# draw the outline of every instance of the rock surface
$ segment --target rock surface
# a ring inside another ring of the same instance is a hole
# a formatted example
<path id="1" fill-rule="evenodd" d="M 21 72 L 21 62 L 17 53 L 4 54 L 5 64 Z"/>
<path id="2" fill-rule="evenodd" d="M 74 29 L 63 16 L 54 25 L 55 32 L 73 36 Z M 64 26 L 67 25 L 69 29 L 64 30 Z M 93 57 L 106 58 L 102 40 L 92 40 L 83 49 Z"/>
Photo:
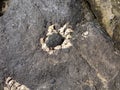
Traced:
<path id="1" fill-rule="evenodd" d="M 4 14 L 7 10 L 9 6 L 11 0 L 1 0 L 0 5 L 0 16 L 4 15 Z"/>
<path id="2" fill-rule="evenodd" d="M 91 8 L 92 11 L 96 17 L 106 30 L 109 35 L 113 38 L 115 44 L 114 46 L 118 49 L 120 50 L 120 18 L 119 20 L 120 16 L 120 0 L 86 0 Z"/>
<path id="3" fill-rule="evenodd" d="M 85 4 L 84 0 L 62 0 L 64 1 L 58 0 L 12 0 L 8 9 L 0 19 L 0 80 L 1 88 L 6 85 L 4 81 L 7 77 L 11 77 L 15 80 L 21 84 L 26 86 L 31 90 L 120 90 L 120 67 L 119 69 L 120 61 L 120 55 L 119 51 L 115 51 L 114 48 L 113 43 L 111 39 L 104 31 L 100 24 L 94 19 L 94 15 L 92 15 L 91 11 L 87 8 L 87 4 Z M 73 46 L 67 49 L 63 49 L 54 54 L 50 55 L 41 49 L 41 45 L 39 41 L 40 38 L 45 36 L 48 27 L 53 24 L 59 23 L 61 26 L 68 22 L 72 25 L 74 31 L 72 37 L 72 42 Z"/>
<path id="4" fill-rule="evenodd" d="M 97 19 L 98 19 L 101 24 L 103 24 L 103 25 L 106 29 L 106 30 L 111 37 L 113 36 L 113 29 L 114 29 L 111 22 L 115 15 L 113 14 L 112 9 L 112 5 L 111 0 L 87 0 L 87 1 L 90 6 L 93 13 L 93 15 L 94 13 Z"/>
<path id="5" fill-rule="evenodd" d="M 47 46 L 50 47 L 56 47 L 57 45 L 61 45 L 63 43 L 64 39 L 64 37 L 62 37 L 62 35 L 54 33 L 53 34 L 49 36 L 48 40 L 46 42 Z"/>

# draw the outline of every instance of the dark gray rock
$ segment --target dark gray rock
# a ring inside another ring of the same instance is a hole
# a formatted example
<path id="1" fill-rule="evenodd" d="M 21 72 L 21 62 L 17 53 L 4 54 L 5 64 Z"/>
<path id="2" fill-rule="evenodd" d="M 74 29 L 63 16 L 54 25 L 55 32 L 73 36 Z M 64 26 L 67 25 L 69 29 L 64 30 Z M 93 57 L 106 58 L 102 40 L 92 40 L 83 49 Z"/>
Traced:
<path id="1" fill-rule="evenodd" d="M 5 77 L 11 76 L 20 83 L 25 85 L 32 90 L 86 90 L 89 88 L 92 90 L 109 90 L 110 85 L 115 85 L 110 81 L 115 80 L 116 82 L 116 78 L 114 78 L 119 71 L 120 59 L 120 55 L 118 51 L 114 51 L 113 44 L 110 38 L 106 34 L 98 23 L 92 17 L 89 10 L 87 9 L 85 3 L 84 5 L 84 0 L 63 0 L 65 1 L 57 0 L 12 0 L 8 9 L 4 15 L 0 19 L 0 78 L 1 84 Z M 74 31 L 72 41 L 73 46 L 70 48 L 64 50 L 60 50 L 57 54 L 50 55 L 42 50 L 39 40 L 40 38 L 45 36 L 45 34 L 49 25 L 57 23 L 63 26 L 66 22 L 70 22 L 73 27 Z M 116 84 L 115 89 L 120 88 Z M 87 18 L 83 17 L 87 15 Z M 117 77 L 119 79 L 119 75 Z M 120 83 L 119 80 L 117 82 Z"/>
<path id="2" fill-rule="evenodd" d="M 57 46 L 57 45 L 61 45 L 63 43 L 64 39 L 64 37 L 58 33 L 59 34 L 56 33 L 51 34 L 53 35 L 48 36 L 48 41 L 47 39 L 46 44 L 49 48 L 53 48 Z"/>

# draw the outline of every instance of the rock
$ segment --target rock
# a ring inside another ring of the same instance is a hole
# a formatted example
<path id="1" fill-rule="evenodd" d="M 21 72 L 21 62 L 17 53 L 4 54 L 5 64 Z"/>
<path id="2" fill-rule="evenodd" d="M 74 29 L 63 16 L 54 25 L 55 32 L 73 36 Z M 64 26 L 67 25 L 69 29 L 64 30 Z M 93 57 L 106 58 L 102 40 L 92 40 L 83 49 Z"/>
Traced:
<path id="1" fill-rule="evenodd" d="M 112 27 L 111 21 L 114 17 L 114 15 L 112 11 L 112 4 L 110 0 L 87 0 L 87 1 L 90 6 L 93 13 L 93 15 L 94 13 L 96 17 L 99 21 L 99 23 L 100 21 L 102 25 L 103 23 L 103 25 L 110 36 L 112 37 L 113 33 L 113 25 Z"/>
<path id="2" fill-rule="evenodd" d="M 84 89 L 82 90 L 91 90 L 90 86 L 86 85 L 85 84 L 82 88 Z M 92 90 L 93 90 L 93 89 L 92 88 Z"/>
<path id="3" fill-rule="evenodd" d="M 6 78 L 11 77 L 16 81 L 32 90 L 84 90 L 88 89 L 95 90 L 108 90 L 112 87 L 117 90 L 119 90 L 119 82 L 120 84 L 119 78 L 120 74 L 118 74 L 120 70 L 119 66 L 120 64 L 120 53 L 114 50 L 113 43 L 111 39 L 104 31 L 100 24 L 94 18 L 91 12 L 87 7 L 84 0 L 46 0 L 12 0 L 8 9 L 3 16 L 0 17 L 0 82 L 3 86 Z M 71 39 L 72 47 L 66 49 L 58 50 L 58 52 L 50 55 L 42 49 L 39 40 L 46 35 L 46 32 L 49 26 L 57 23 L 62 26 L 68 22 L 73 27 L 72 40 Z"/>
<path id="4" fill-rule="evenodd" d="M 4 90 L 29 90 L 29 87 L 28 89 L 25 85 L 21 85 L 21 84 L 14 80 L 10 77 L 8 77 L 5 82 L 6 82 L 4 88 Z"/>
<path id="5" fill-rule="evenodd" d="M 119 20 L 120 16 L 120 0 L 87 0 L 88 3 L 91 9 L 91 10 L 94 14 L 98 20 L 103 26 L 109 35 L 113 38 L 115 45 L 116 48 L 120 50 L 120 26 L 119 28 L 120 22 L 120 18 Z"/>
<path id="6" fill-rule="evenodd" d="M 7 11 L 10 1 L 11 0 L 1 0 L 0 5 L 0 16 L 1 16 Z"/>
<path id="7" fill-rule="evenodd" d="M 61 45 L 63 43 L 64 39 L 64 37 L 63 37 L 59 34 L 53 33 L 53 34 L 49 36 L 47 42 L 46 40 L 46 44 L 49 48 L 56 47 L 57 45 Z"/>

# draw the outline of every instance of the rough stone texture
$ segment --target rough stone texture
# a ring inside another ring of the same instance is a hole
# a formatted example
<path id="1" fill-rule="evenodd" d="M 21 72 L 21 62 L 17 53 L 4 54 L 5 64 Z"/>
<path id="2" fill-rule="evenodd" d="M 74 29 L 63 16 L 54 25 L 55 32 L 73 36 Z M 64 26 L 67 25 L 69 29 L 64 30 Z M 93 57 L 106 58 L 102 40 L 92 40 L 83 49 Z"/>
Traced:
<path id="1" fill-rule="evenodd" d="M 8 79 L 7 77 L 5 81 L 6 87 L 5 85 L 4 90 L 29 90 L 29 88 L 28 88 L 24 85 L 22 85 L 16 81 L 14 80 L 10 77 L 8 77 Z"/>
<path id="2" fill-rule="evenodd" d="M 112 4 L 110 0 L 86 0 L 90 6 L 92 11 L 97 19 L 100 20 L 98 21 L 102 23 L 100 24 L 104 24 L 103 25 L 106 29 L 106 30 L 111 37 L 113 36 L 113 29 L 114 29 L 112 25 L 111 21 L 114 17 L 115 16 L 112 11 Z M 115 0 L 111 0 L 113 1 Z"/>
<path id="3" fill-rule="evenodd" d="M 1 0 L 0 3 L 0 16 L 1 16 L 7 11 L 10 1 L 11 0 Z"/>
<path id="4" fill-rule="evenodd" d="M 120 26 L 119 28 L 120 24 L 120 18 L 119 20 L 120 16 L 120 0 L 86 0 L 87 3 L 88 1 L 89 7 L 90 5 L 92 11 L 101 24 L 103 25 L 109 35 L 113 38 L 115 45 L 115 47 L 119 49 L 120 51 Z"/>
<path id="5" fill-rule="evenodd" d="M 85 7 L 87 7 L 83 0 L 26 0 L 12 0 L 8 9 L 4 15 L 0 19 L 0 82 L 3 87 L 4 79 L 8 77 L 13 77 L 13 79 L 17 81 L 21 84 L 25 85 L 32 90 L 120 90 L 120 78 L 119 80 L 120 75 L 119 70 L 120 72 L 119 64 L 120 66 L 120 53 L 114 50 L 113 43 L 110 37 L 109 38 L 103 29 L 97 21 L 95 21 L 93 16 L 90 11 Z M 67 49 L 61 50 L 56 54 L 50 55 L 42 50 L 39 43 L 39 39 L 44 36 L 46 32 L 49 25 L 57 23 L 61 24 L 62 27 L 66 22 L 70 22 L 74 29 L 72 41 L 73 46 Z"/>
<path id="6" fill-rule="evenodd" d="M 46 40 L 46 45 L 49 47 L 56 47 L 57 45 L 61 45 L 63 43 L 64 39 L 64 37 L 62 37 L 62 35 L 54 33 L 53 34 L 49 36 L 47 42 Z"/>
<path id="7" fill-rule="evenodd" d="M 120 51 L 120 0 L 115 0 L 113 1 L 111 0 L 113 8 L 112 7 L 113 14 L 114 12 L 115 17 L 112 22 L 114 23 L 114 29 L 113 34 L 113 38 L 116 42 L 115 43 L 115 47 L 117 47 Z"/>

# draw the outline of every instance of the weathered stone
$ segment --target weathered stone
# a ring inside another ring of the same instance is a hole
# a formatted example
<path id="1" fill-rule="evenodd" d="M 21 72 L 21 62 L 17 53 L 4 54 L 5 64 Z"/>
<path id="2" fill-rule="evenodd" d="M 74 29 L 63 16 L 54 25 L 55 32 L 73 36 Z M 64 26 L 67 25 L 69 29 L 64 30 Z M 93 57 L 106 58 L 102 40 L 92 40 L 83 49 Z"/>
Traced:
<path id="1" fill-rule="evenodd" d="M 91 88 L 91 90 L 109 90 L 109 88 L 113 86 L 113 88 L 119 90 L 119 85 L 120 81 L 118 80 L 120 75 L 118 73 L 120 70 L 120 54 L 118 51 L 114 51 L 113 43 L 110 37 L 108 37 L 99 23 L 99 22 L 95 21 L 93 16 L 90 11 L 86 6 L 83 0 L 12 0 L 10 5 L 8 9 L 2 17 L 0 17 L 0 78 L 1 84 L 3 83 L 5 78 L 10 76 L 11 77 L 22 85 L 24 85 L 32 90 L 83 90 Z M 62 26 L 69 21 L 72 26 L 74 31 L 72 35 L 72 42 L 73 46 L 69 48 L 60 50 L 57 53 L 50 55 L 42 50 L 40 43 L 39 45 L 39 40 L 41 37 L 45 37 L 46 29 L 51 25 L 57 23 Z M 113 84 L 116 82 L 116 85 Z"/>
<path id="2" fill-rule="evenodd" d="M 64 39 L 64 37 L 63 37 L 59 34 L 53 33 L 53 34 L 49 36 L 47 42 L 46 40 L 46 44 L 49 48 L 56 47 L 57 45 L 61 45 L 63 43 Z"/>
<path id="3" fill-rule="evenodd" d="M 83 85 L 82 88 L 82 90 L 91 90 L 90 86 L 86 85 Z"/>
<path id="4" fill-rule="evenodd" d="M 113 25 L 112 25 L 114 29 L 113 32 L 113 39 L 115 42 L 115 47 L 120 50 L 120 0 L 111 0 L 112 4 L 112 11 L 115 17 L 114 18 L 112 21 Z"/>
<path id="5" fill-rule="evenodd" d="M 116 48 L 120 49 L 120 26 L 119 28 L 120 24 L 120 18 L 119 20 L 120 16 L 120 0 L 87 0 L 89 5 L 90 5 L 90 7 L 95 16 L 98 20 L 103 26 L 107 32 L 113 39 L 115 43 L 115 48 Z"/>
<path id="6" fill-rule="evenodd" d="M 11 0 L 1 0 L 0 3 L 0 16 L 1 16 L 7 11 L 10 1 Z"/>
<path id="7" fill-rule="evenodd" d="M 90 7 L 92 11 L 92 12 L 99 21 L 105 28 L 108 33 L 112 38 L 113 35 L 113 27 L 111 21 L 114 17 L 114 15 L 112 11 L 112 4 L 110 0 L 87 0 L 89 5 L 90 5 Z"/>

